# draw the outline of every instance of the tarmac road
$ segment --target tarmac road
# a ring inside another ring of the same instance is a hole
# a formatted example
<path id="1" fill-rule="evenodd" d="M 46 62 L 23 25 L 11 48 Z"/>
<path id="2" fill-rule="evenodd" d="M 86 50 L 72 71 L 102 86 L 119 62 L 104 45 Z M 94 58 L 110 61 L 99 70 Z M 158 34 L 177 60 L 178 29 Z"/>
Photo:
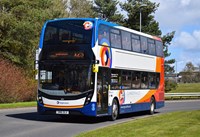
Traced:
<path id="1" fill-rule="evenodd" d="M 36 111 L 36 108 L 21 108 L 17 109 L 8 109 L 0 110 L 0 137 L 69 137 L 77 135 L 78 133 L 110 125 L 127 121 L 145 117 L 148 117 L 149 115 L 139 112 L 141 113 L 134 113 L 123 115 L 121 115 L 121 117 L 115 121 L 110 121 L 105 117 L 96 118 L 86 117 L 82 117 L 78 116 L 74 117 L 70 117 L 69 119 L 63 119 L 58 116 L 50 116 L 38 115 Z M 156 114 L 160 114 L 170 112 L 176 111 L 195 110 L 200 110 L 200 100 L 191 100 L 187 101 L 166 101 L 165 106 L 164 108 L 156 110 Z"/>

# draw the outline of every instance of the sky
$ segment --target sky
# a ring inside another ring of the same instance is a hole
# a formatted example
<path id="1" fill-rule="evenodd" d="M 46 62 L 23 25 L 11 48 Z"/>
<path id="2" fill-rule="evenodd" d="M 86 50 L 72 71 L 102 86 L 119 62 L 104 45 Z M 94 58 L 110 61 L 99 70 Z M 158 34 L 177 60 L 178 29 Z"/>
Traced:
<path id="1" fill-rule="evenodd" d="M 200 65 L 200 0 L 149 0 L 152 2 L 160 3 L 160 5 L 154 15 L 155 16 L 155 20 L 159 22 L 159 25 L 162 32 L 162 36 L 170 32 L 175 31 L 175 36 L 170 46 L 169 47 L 169 52 L 171 52 L 171 57 L 170 55 L 169 59 L 171 58 L 175 59 L 177 64 L 174 64 L 176 70 L 179 72 L 183 70 L 187 62 L 192 62 L 195 66 Z"/>

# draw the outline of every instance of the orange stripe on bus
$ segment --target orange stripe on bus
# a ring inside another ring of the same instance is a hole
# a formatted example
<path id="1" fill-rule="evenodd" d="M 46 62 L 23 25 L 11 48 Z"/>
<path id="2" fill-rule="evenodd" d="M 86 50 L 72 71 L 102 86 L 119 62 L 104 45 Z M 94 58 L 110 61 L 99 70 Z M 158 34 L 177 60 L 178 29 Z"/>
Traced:
<path id="1" fill-rule="evenodd" d="M 162 58 L 158 57 L 156 59 L 156 72 L 161 72 L 162 62 Z"/>
<path id="2" fill-rule="evenodd" d="M 154 95 L 156 92 L 156 90 L 150 90 L 145 96 L 136 102 L 137 103 L 149 102 L 152 95 Z"/>
<path id="3" fill-rule="evenodd" d="M 71 106 L 58 106 L 52 105 L 44 104 L 45 107 L 52 108 L 62 108 L 60 109 L 67 108 L 82 108 L 83 106 L 84 105 Z"/>

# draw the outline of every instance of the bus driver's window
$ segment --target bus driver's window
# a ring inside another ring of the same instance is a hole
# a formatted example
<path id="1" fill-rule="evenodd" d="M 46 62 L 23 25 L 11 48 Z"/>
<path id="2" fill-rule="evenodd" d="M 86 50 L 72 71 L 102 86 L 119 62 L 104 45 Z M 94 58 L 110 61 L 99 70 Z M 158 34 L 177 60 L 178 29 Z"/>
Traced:
<path id="1" fill-rule="evenodd" d="M 64 72 L 63 71 L 59 71 L 58 73 L 57 71 L 57 74 L 55 78 L 55 82 L 59 87 L 59 89 L 64 89 Z"/>

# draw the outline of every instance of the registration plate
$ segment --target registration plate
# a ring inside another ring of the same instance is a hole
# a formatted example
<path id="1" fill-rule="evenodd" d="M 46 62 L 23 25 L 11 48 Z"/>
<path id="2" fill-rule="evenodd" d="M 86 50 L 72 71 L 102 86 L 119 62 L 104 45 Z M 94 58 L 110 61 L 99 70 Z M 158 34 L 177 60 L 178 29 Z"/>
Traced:
<path id="1" fill-rule="evenodd" d="M 61 114 L 65 115 L 69 114 L 69 111 L 56 111 L 56 114 Z"/>

